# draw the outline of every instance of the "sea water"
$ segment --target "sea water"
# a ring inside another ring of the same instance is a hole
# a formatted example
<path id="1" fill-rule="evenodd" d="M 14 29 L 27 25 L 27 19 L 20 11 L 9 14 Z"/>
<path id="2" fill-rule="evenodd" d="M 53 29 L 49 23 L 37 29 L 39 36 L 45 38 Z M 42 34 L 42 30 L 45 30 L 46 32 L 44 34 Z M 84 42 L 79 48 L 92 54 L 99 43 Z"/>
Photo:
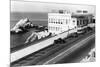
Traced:
<path id="1" fill-rule="evenodd" d="M 10 29 L 14 27 L 17 22 L 21 19 L 23 19 L 27 18 L 34 24 L 39 24 L 47 26 L 48 20 L 47 22 L 48 16 L 48 14 L 46 13 L 34 13 L 30 12 L 32 13 L 25 12 L 27 13 L 23 12 L 25 13 L 19 12 L 11 12 L 10 15 Z M 24 44 L 27 38 L 32 34 L 32 29 L 31 31 L 21 34 L 11 34 L 10 37 L 10 42 L 11 48 Z"/>

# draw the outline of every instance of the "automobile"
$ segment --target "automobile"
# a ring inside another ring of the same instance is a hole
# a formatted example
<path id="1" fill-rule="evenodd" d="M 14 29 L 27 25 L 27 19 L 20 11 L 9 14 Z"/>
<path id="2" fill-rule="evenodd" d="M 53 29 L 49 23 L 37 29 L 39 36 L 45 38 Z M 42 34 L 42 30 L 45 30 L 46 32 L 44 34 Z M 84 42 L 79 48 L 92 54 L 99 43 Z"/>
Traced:
<path id="1" fill-rule="evenodd" d="M 63 39 L 59 38 L 60 39 L 54 40 L 54 44 L 62 44 L 67 42 Z"/>

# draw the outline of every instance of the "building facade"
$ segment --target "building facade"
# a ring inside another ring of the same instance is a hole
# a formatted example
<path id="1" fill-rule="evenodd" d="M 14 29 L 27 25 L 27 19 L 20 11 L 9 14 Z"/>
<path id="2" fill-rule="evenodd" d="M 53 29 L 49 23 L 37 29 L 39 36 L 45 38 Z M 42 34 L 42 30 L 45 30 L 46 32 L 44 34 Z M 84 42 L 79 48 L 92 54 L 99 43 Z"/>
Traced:
<path id="1" fill-rule="evenodd" d="M 76 25 L 77 19 L 76 18 L 72 18 L 71 15 L 71 13 L 67 12 L 60 11 L 57 13 L 48 13 L 48 31 L 52 33 L 53 34 L 57 34 L 61 33 L 65 31 L 69 31 L 67 30 L 74 28 L 77 24 Z"/>

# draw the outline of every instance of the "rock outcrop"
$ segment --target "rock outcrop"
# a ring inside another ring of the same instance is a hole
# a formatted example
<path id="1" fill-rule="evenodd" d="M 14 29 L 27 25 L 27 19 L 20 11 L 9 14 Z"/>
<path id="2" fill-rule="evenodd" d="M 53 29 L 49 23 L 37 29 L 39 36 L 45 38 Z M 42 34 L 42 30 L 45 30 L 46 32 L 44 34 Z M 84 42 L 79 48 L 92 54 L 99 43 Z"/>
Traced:
<path id="1" fill-rule="evenodd" d="M 28 18 L 24 18 L 26 19 L 21 19 L 11 30 L 11 32 L 16 33 L 23 32 L 27 30 L 27 28 L 29 28 L 33 25 L 29 20 Z"/>

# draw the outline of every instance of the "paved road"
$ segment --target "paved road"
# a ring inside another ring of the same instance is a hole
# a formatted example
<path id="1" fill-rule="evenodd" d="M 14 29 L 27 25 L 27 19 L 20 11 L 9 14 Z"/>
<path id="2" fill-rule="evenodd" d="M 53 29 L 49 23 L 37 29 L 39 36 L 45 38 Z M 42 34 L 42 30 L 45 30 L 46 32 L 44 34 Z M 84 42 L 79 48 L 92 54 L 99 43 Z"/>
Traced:
<path id="1" fill-rule="evenodd" d="M 68 63 L 78 63 L 84 58 L 87 56 L 91 49 L 95 47 L 95 39 L 93 39 L 87 43 L 85 44 L 88 45 L 76 51 L 69 56 L 67 56 L 62 59 L 55 64 Z"/>
<path id="2" fill-rule="evenodd" d="M 40 42 L 27 47 L 12 53 L 11 54 L 11 63 L 16 61 L 30 54 L 40 50 L 40 49 L 47 48 L 45 47 L 49 46 L 55 42 L 53 41 L 59 38 L 62 38 L 67 37 L 68 33 L 68 31 L 67 31 L 65 32 L 64 32 L 60 34 L 47 39 Z"/>
<path id="3" fill-rule="evenodd" d="M 66 50 L 60 53 L 54 57 L 50 59 L 45 62 L 38 63 L 41 64 L 45 64 L 43 65 L 48 64 L 53 64 L 60 60 L 66 56 L 70 55 L 70 54 L 81 47 L 85 46 L 87 42 L 94 38 L 95 36 L 95 34 L 94 34 L 90 36 L 77 43 L 73 46 Z"/>

